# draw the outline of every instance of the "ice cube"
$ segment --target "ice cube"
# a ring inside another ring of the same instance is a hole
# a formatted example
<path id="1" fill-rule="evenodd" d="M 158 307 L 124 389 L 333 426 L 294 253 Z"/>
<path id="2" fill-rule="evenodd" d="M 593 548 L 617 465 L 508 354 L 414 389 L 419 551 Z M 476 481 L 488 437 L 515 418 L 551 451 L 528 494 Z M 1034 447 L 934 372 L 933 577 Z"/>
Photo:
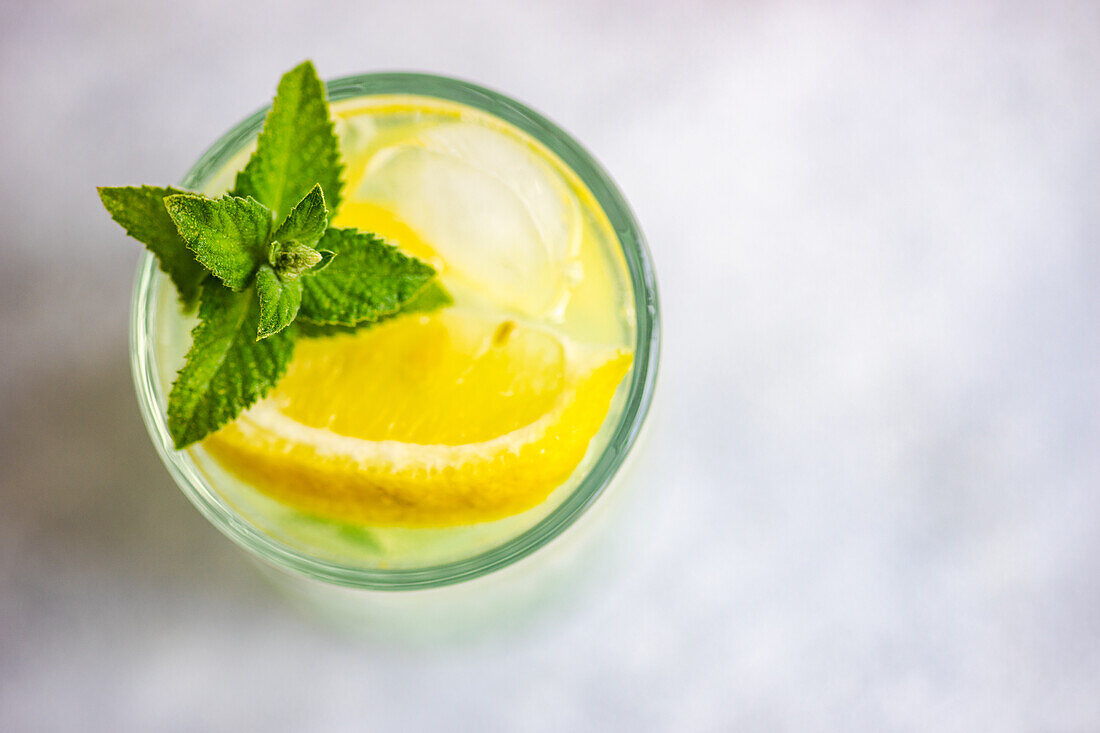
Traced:
<path id="1" fill-rule="evenodd" d="M 388 207 L 432 246 L 445 262 L 448 275 L 459 275 L 506 306 L 530 315 L 551 316 L 564 310 L 572 283 L 568 275 L 580 248 L 581 220 L 578 202 L 557 171 L 520 142 L 505 134 L 468 122 L 448 122 L 422 131 L 414 138 L 380 149 L 369 162 L 356 196 Z"/>

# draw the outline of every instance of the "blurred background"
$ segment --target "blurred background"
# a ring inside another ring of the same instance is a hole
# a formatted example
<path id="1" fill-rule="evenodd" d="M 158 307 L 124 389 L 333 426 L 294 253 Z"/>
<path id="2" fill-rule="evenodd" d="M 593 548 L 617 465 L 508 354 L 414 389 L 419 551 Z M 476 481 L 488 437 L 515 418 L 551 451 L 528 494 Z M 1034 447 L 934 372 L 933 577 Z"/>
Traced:
<path id="1" fill-rule="evenodd" d="M 0 5 L 0 730 L 306 729 L 315 730 L 1100 730 L 1100 492 L 1100 6 L 1094 3 L 946 3 L 474 2 L 63 3 L 48 0 Z M 665 330 L 662 371 L 644 467 L 630 481 L 585 582 L 515 624 L 447 643 L 351 636 L 295 611 L 183 497 L 159 462 L 141 423 L 129 373 L 126 330 L 131 281 L 139 250 L 102 211 L 94 186 L 176 182 L 211 141 L 268 100 L 280 73 L 309 56 L 325 78 L 372 70 L 422 70 L 469 78 L 544 111 L 596 154 L 631 200 L 657 263 Z"/>

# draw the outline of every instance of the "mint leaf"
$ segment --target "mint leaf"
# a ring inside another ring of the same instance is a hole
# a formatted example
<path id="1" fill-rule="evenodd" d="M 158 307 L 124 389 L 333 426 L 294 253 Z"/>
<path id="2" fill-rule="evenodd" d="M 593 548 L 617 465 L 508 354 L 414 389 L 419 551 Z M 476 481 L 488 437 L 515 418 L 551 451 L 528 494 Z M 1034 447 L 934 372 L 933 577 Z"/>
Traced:
<path id="1" fill-rule="evenodd" d="M 302 279 L 303 291 L 299 318 L 318 324 L 334 324 L 351 326 L 395 313 L 421 290 L 435 275 L 434 269 L 423 262 L 405 255 L 376 236 L 352 229 L 330 228 L 318 243 L 318 247 L 336 254 L 324 270 Z"/>
<path id="2" fill-rule="evenodd" d="M 447 306 L 453 305 L 453 299 L 437 280 L 432 280 L 401 307 L 400 313 L 423 312 L 431 312 Z"/>
<path id="3" fill-rule="evenodd" d="M 188 308 L 193 307 L 198 299 L 201 281 L 206 277 L 206 271 L 195 260 L 166 210 L 164 202 L 165 197 L 184 193 L 184 191 L 169 187 L 142 186 L 138 187 L 101 187 L 97 189 L 102 202 L 112 218 L 124 228 L 130 236 L 143 243 L 156 258 L 161 269 L 171 278 L 177 289 L 181 302 Z"/>
<path id="4" fill-rule="evenodd" d="M 275 233 L 274 239 L 281 243 L 296 242 L 305 247 L 312 248 L 323 235 L 328 225 L 328 218 L 324 196 L 320 185 L 315 185 L 307 194 L 291 211 Z"/>
<path id="5" fill-rule="evenodd" d="M 303 274 L 311 275 L 316 274 L 326 268 L 335 256 L 335 253 L 330 250 L 321 250 L 317 251 L 321 258 L 318 263 Z"/>
<path id="6" fill-rule="evenodd" d="M 281 222 L 314 185 L 319 183 L 327 198 L 329 211 L 337 211 L 340 202 L 341 187 L 338 143 L 330 116 L 323 86 L 311 62 L 306 61 L 282 76 L 276 95 L 257 142 L 257 148 L 245 167 L 238 175 L 233 193 L 239 196 L 252 196 L 272 210 L 276 222 Z"/>
<path id="7" fill-rule="evenodd" d="M 283 330 L 294 320 L 298 312 L 302 296 L 302 284 L 299 278 L 282 278 L 268 265 L 262 265 L 256 273 L 256 287 L 259 298 L 260 312 L 257 339 L 264 339 Z"/>
<path id="8" fill-rule="evenodd" d="M 238 294 L 207 278 L 202 288 L 199 323 L 192 332 L 193 343 L 172 387 L 168 402 L 168 427 L 176 448 L 181 449 L 205 437 L 236 417 L 270 390 L 282 376 L 293 352 L 296 329 L 286 329 L 268 338 L 256 341 L 261 311 L 255 288 Z"/>
<path id="9" fill-rule="evenodd" d="M 437 280 L 432 280 L 414 296 L 404 304 L 398 312 L 390 315 L 380 317 L 375 321 L 362 322 L 356 326 L 330 325 L 318 325 L 300 318 L 296 322 L 297 328 L 300 335 L 314 338 L 332 336 L 342 334 L 354 334 L 363 328 L 367 328 L 405 314 L 416 313 L 426 313 L 435 311 L 453 304 L 453 299 Z"/>
<path id="10" fill-rule="evenodd" d="M 233 290 L 240 290 L 248 285 L 258 265 L 265 259 L 268 240 L 272 226 L 270 212 L 254 199 L 226 196 L 220 199 L 210 199 L 194 194 L 180 194 L 165 197 L 165 206 L 179 233 L 198 262 Z"/>

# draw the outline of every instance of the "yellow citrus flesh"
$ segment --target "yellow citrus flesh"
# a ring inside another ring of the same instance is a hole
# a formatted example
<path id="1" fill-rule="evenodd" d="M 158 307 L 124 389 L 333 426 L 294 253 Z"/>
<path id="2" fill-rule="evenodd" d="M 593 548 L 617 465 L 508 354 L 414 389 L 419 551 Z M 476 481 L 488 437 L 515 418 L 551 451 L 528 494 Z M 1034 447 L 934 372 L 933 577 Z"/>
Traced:
<path id="1" fill-rule="evenodd" d="M 379 526 L 448 526 L 496 519 L 523 511 L 541 502 L 574 471 L 602 423 L 618 385 L 631 366 L 631 355 L 623 351 L 585 352 L 547 332 L 510 321 L 451 309 L 432 315 L 405 315 L 353 334 L 301 340 L 287 375 L 267 398 L 203 443 L 226 468 L 268 495 L 313 515 Z"/>

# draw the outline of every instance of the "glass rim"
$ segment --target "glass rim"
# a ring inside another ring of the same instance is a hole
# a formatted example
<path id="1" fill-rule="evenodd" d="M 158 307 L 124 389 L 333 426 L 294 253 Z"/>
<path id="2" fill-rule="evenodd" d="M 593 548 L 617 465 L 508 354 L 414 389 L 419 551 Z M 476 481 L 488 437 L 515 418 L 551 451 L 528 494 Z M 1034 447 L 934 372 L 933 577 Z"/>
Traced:
<path id="1" fill-rule="evenodd" d="M 158 381 L 152 339 L 152 285 L 157 269 L 155 258 L 146 251 L 138 264 L 131 301 L 130 330 L 131 365 L 141 413 L 156 450 L 183 493 L 216 528 L 245 550 L 272 564 L 317 580 L 343 586 L 377 590 L 407 590 L 431 588 L 467 581 L 504 568 L 536 552 L 562 534 L 593 504 L 614 478 L 637 439 L 653 397 L 660 351 L 660 328 L 657 286 L 648 247 L 628 204 L 608 174 L 577 141 L 545 117 L 505 95 L 465 81 L 439 75 L 404 72 L 354 74 L 325 82 L 330 103 L 371 94 L 407 94 L 434 97 L 466 104 L 496 116 L 532 135 L 562 160 L 590 190 L 610 222 L 620 244 L 633 287 L 636 334 L 632 382 L 616 426 L 603 451 L 570 495 L 537 523 L 503 543 L 468 558 L 421 568 L 378 569 L 354 567 L 310 556 L 268 536 L 237 513 L 211 486 L 187 451 L 175 451 L 161 406 L 164 395 Z M 199 158 L 180 182 L 183 189 L 196 190 L 257 134 L 270 105 L 266 105 L 231 128 Z"/>

